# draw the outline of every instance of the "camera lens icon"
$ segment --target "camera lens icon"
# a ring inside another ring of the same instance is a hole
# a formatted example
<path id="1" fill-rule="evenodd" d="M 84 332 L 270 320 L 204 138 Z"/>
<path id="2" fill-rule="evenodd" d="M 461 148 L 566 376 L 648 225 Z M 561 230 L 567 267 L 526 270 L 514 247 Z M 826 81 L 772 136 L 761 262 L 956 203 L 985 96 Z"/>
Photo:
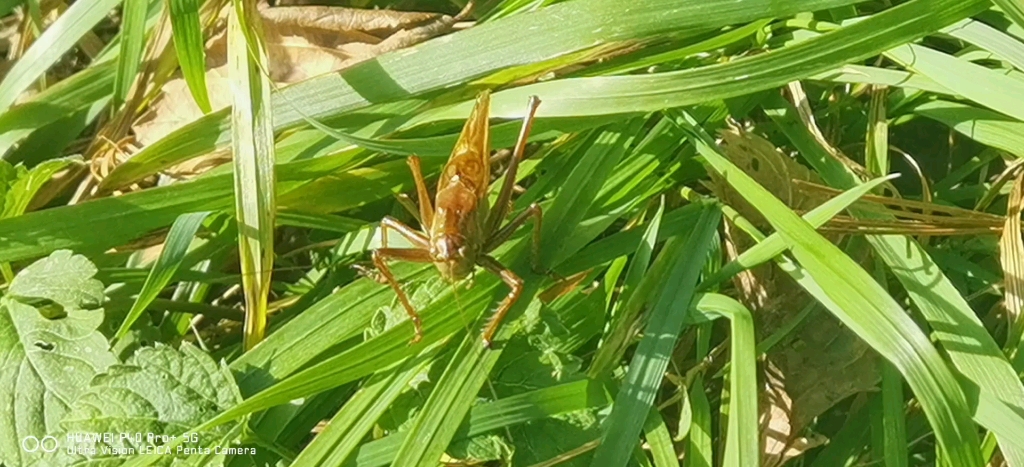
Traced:
<path id="1" fill-rule="evenodd" d="M 51 453 L 56 451 L 59 447 L 59 442 L 54 436 L 45 436 L 41 439 L 31 435 L 24 437 L 21 441 L 21 446 L 24 452 L 34 453 L 41 450 L 46 453 Z"/>

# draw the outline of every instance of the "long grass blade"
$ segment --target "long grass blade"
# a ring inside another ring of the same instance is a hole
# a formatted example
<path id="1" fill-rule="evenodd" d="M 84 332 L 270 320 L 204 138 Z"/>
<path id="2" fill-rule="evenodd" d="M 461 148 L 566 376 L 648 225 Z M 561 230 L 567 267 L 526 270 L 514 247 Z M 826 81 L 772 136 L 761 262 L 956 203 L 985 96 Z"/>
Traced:
<path id="1" fill-rule="evenodd" d="M 186 255 L 196 233 L 210 212 L 200 212 L 183 215 L 179 217 L 172 226 L 160 255 L 150 272 L 139 294 L 121 325 L 115 333 L 114 339 L 121 339 L 126 335 L 134 323 L 149 306 L 162 290 L 170 283 Z"/>
<path id="2" fill-rule="evenodd" d="M 877 351 L 897 366 L 915 392 L 935 431 L 938 445 L 956 465 L 981 467 L 980 443 L 973 423 L 968 416 L 967 400 L 955 378 L 928 339 L 890 296 L 886 294 L 870 275 L 834 245 L 820 236 L 803 220 L 719 153 L 691 120 L 690 125 L 699 151 L 706 161 L 764 215 L 785 238 L 797 260 L 822 287 L 824 292 L 838 306 L 829 308 L 848 326 Z"/>
<path id="3" fill-rule="evenodd" d="M 980 392 L 978 406 L 973 416 L 980 424 L 993 431 L 998 427 L 999 441 L 1008 458 L 1024 460 L 1024 450 L 1018 441 L 1024 433 L 1024 409 L 1019 401 L 1024 400 L 1024 386 L 996 343 L 964 298 L 923 248 L 911 238 L 893 235 L 867 236 L 875 251 L 906 290 L 917 308 L 935 331 L 933 335 L 941 343 L 958 371 L 969 379 Z M 860 184 L 828 152 L 796 116 L 796 111 L 787 103 L 779 99 L 765 111 L 800 151 L 801 155 L 814 167 L 831 186 L 848 188 Z M 857 211 L 856 215 L 861 218 L 879 218 L 880 214 Z M 996 407 L 1004 405 L 1015 407 L 1000 413 Z M 961 344 L 967 339 L 974 344 L 966 348 Z"/>
<path id="4" fill-rule="evenodd" d="M 202 112 L 207 113 L 212 111 L 206 84 L 206 67 L 205 50 L 199 10 L 201 2 L 197 0 L 168 0 L 170 8 L 170 18 L 175 49 L 183 76 L 195 102 Z M 266 105 L 270 105 L 269 95 L 266 100 Z M 253 48 L 254 52 L 261 49 Z M 265 59 L 261 63 L 267 63 Z"/>
<path id="5" fill-rule="evenodd" d="M 617 396 L 613 409 L 605 425 L 601 443 L 598 447 L 591 465 L 595 467 L 612 467 L 625 466 L 634 447 L 668 363 L 668 357 L 675 345 L 676 339 L 682 327 L 687 314 L 681 310 L 687 310 L 704 262 L 691 260 L 706 257 L 709 242 L 720 221 L 720 212 L 716 207 L 706 206 L 689 237 L 685 239 L 671 239 L 663 248 L 661 255 L 671 259 L 672 266 L 664 277 L 662 289 L 657 293 L 644 335 L 630 364 L 625 381 Z"/>
<path id="6" fill-rule="evenodd" d="M 276 212 L 273 127 L 270 106 L 270 79 L 262 74 L 268 62 L 262 40 L 260 22 L 255 3 L 247 0 L 234 0 L 228 24 L 229 75 L 232 82 L 232 121 L 236 216 L 239 227 L 239 251 L 246 306 L 246 319 L 243 334 L 244 347 L 247 351 L 263 340 L 266 330 L 267 299 L 271 283 L 271 275 L 274 258 L 274 217 Z"/>
<path id="7" fill-rule="evenodd" d="M 146 19 L 149 2 L 148 0 L 124 0 L 121 39 L 121 50 L 118 56 L 117 67 L 117 72 L 115 76 L 113 94 L 113 108 L 118 110 L 122 106 L 135 79 L 140 65 L 146 34 Z"/>
<path id="8" fill-rule="evenodd" d="M 69 50 L 116 6 L 121 0 L 95 0 L 97 1 L 75 2 L 52 24 L 43 33 L 30 47 L 22 57 L 9 70 L 0 85 L 0 111 L 5 111 L 16 102 L 21 93 L 27 89 L 40 77 L 65 53 Z"/>

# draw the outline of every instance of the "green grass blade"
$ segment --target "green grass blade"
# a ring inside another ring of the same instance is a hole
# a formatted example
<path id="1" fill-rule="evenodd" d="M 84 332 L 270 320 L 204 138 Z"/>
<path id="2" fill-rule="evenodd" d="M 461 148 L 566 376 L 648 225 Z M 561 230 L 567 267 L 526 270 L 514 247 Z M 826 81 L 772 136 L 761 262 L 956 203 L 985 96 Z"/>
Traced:
<path id="1" fill-rule="evenodd" d="M 944 95 L 953 95 L 953 92 L 928 78 L 916 73 L 910 73 L 905 71 L 852 64 L 848 64 L 832 70 L 814 75 L 809 79 L 845 83 L 872 84 L 916 90 L 921 90 Z"/>
<path id="2" fill-rule="evenodd" d="M 1024 157 L 1024 122 L 1006 116 L 998 112 L 961 103 L 943 100 L 934 100 L 917 106 L 912 109 L 914 113 L 937 121 L 946 125 L 961 134 L 981 143 L 1007 152 L 1018 157 Z"/>
<path id="3" fill-rule="evenodd" d="M 684 310 L 688 308 L 703 263 L 692 258 L 705 258 L 713 232 L 717 229 L 721 213 L 715 206 L 706 206 L 688 239 L 672 239 L 664 246 L 661 254 L 674 259 L 673 266 L 664 277 L 662 290 L 658 293 L 644 334 L 631 363 L 623 386 L 618 393 L 612 412 L 605 424 L 601 443 L 597 448 L 592 465 L 596 467 L 609 467 L 626 466 L 639 434 L 668 364 L 668 359 L 686 317 Z"/>
<path id="4" fill-rule="evenodd" d="M 788 247 L 780 233 L 776 232 L 765 238 L 756 238 L 759 243 L 743 252 L 735 259 L 726 264 L 713 275 L 703 280 L 697 290 L 705 290 L 713 285 L 732 277 L 744 270 L 750 269 L 767 262 L 784 252 Z M 846 209 L 860 198 L 885 183 L 896 178 L 899 174 L 894 174 L 886 177 L 881 177 L 851 189 L 837 196 L 832 198 L 813 209 L 804 216 L 804 220 L 814 228 L 818 228 Z"/>
<path id="5" fill-rule="evenodd" d="M 774 88 L 807 76 L 830 71 L 841 65 L 872 56 L 920 37 L 983 10 L 988 5 L 985 1 L 935 0 L 912 0 L 853 24 L 765 54 L 742 58 L 721 64 L 674 72 L 636 75 L 575 78 L 548 81 L 498 92 L 492 96 L 491 114 L 502 117 L 517 115 L 519 104 L 530 95 L 538 95 L 545 105 L 537 111 L 537 119 L 622 114 L 654 111 L 743 95 Z M 427 111 L 410 120 L 407 127 L 442 120 L 456 120 L 467 113 L 471 102 Z"/>
<path id="6" fill-rule="evenodd" d="M 704 389 L 702 378 L 696 378 L 689 392 L 690 405 L 692 409 L 692 422 L 688 437 L 685 461 L 685 467 L 712 467 L 714 458 L 712 428 L 712 419 L 711 408 Z"/>
<path id="7" fill-rule="evenodd" d="M 626 46 L 667 35 L 678 36 L 711 28 L 753 21 L 768 16 L 780 16 L 856 3 L 856 0 L 718 0 L 697 2 L 686 0 L 636 0 L 624 11 L 620 0 L 573 0 L 536 11 L 481 24 L 438 40 L 429 41 L 411 49 L 386 54 L 337 73 L 325 74 L 285 88 L 274 96 L 275 127 L 278 131 L 304 124 L 307 118 L 325 119 L 362 110 L 372 105 L 398 101 L 429 92 L 449 88 L 512 67 L 551 61 L 575 52 L 592 50 L 596 44 Z M 214 150 L 229 143 L 228 111 L 218 111 L 188 124 L 132 156 L 147 160 L 162 160 L 171 165 Z M 525 94 L 516 98 L 515 103 L 494 117 L 521 116 Z M 150 173 L 121 174 L 116 170 L 110 174 L 118 186 L 129 183 Z M 936 27 L 961 19 L 967 14 L 953 7 L 954 17 Z M 950 0 L 928 6 L 940 11 L 954 3 Z M 462 120 L 468 113 L 468 107 L 464 112 L 448 115 L 454 120 Z M 546 106 L 558 93 L 541 96 Z M 930 27 L 934 18 L 926 13 L 923 24 Z M 615 113 L 640 111 L 627 106 Z M 444 63 L 443 73 L 438 73 L 437 63 Z M 703 99 L 716 99 L 712 93 Z M 875 53 L 898 43 L 893 42 Z M 562 18 L 574 18 L 566 23 Z"/>
<path id="8" fill-rule="evenodd" d="M 729 467 L 759 466 L 760 458 L 757 393 L 759 392 L 757 383 L 755 339 L 753 317 L 748 309 L 732 298 L 718 294 L 703 294 L 694 299 L 694 308 L 699 312 L 712 317 L 721 316 L 729 319 L 731 327 L 730 349 L 729 402 L 729 415 L 724 454 L 724 466 Z"/>
<path id="9" fill-rule="evenodd" d="M 652 409 L 647 419 L 643 428 L 644 437 L 650 449 L 654 467 L 679 467 L 679 461 L 676 455 L 674 445 L 670 434 L 665 422 L 657 411 Z"/>
<path id="10" fill-rule="evenodd" d="M 116 68 L 116 62 L 108 62 L 92 66 L 54 85 L 24 102 L 0 114 L 0 157 L 13 162 L 21 162 L 16 159 L 11 159 L 11 149 L 20 141 L 40 128 L 73 115 L 110 96 Z"/>
<path id="11" fill-rule="evenodd" d="M 119 110 L 127 97 L 130 88 L 136 77 L 141 61 L 146 34 L 146 19 L 149 0 L 124 0 L 121 37 L 121 50 L 118 56 L 117 71 L 115 77 L 113 95 L 114 95 L 113 108 Z"/>
<path id="12" fill-rule="evenodd" d="M 1020 0 L 993 0 L 995 4 L 1001 8 L 1004 12 L 1008 16 L 1019 26 L 1024 27 L 1024 4 L 1022 4 Z"/>
<path id="13" fill-rule="evenodd" d="M 1016 370 L 1007 361 L 999 347 L 964 298 L 919 243 L 907 236 L 868 236 L 875 251 L 907 291 L 912 301 L 934 331 L 933 335 L 943 346 L 956 368 L 971 381 L 970 392 L 980 391 L 974 418 L 983 426 L 996 432 L 1001 445 L 1008 458 L 1024 460 L 1024 448 L 1018 440 L 1024 439 L 1024 408 L 1020 401 L 1024 401 L 1024 388 Z M 786 102 L 779 102 L 766 111 L 829 185 L 846 188 L 859 184 L 817 143 L 795 115 L 795 111 Z M 856 211 L 855 216 L 871 218 L 878 215 Z M 1004 404 L 1013 408 L 1007 410 L 992 409 Z M 972 342 L 970 346 L 964 346 L 962 342 Z"/>
<path id="14" fill-rule="evenodd" d="M 738 169 L 714 148 L 706 135 L 695 133 L 695 143 L 707 162 L 729 182 L 746 200 L 757 208 L 785 238 L 797 260 L 822 287 L 823 291 L 837 306 L 828 308 L 853 331 L 898 368 L 914 391 L 934 429 L 938 445 L 956 465 L 982 466 L 980 444 L 964 393 L 937 351 L 917 326 L 871 276 L 837 247 L 817 234 L 812 227 L 744 173 Z M 691 120 L 690 127 L 700 131 Z"/>
<path id="15" fill-rule="evenodd" d="M 942 31 L 957 39 L 961 39 L 991 52 L 1000 58 L 1009 62 L 1019 70 L 1024 70 L 1024 45 L 1012 36 L 977 20 L 966 20 L 955 24 Z"/>
<path id="16" fill-rule="evenodd" d="M 426 352 L 421 356 L 407 362 L 389 371 L 379 373 L 369 379 L 360 389 L 330 421 L 327 427 L 308 445 L 304 448 L 298 457 L 293 461 L 293 465 L 310 466 L 340 466 L 361 443 L 381 415 L 400 394 L 409 388 L 408 383 L 428 365 L 434 352 Z"/>
<path id="17" fill-rule="evenodd" d="M 873 408 L 877 413 L 877 419 L 873 421 L 872 428 L 876 444 L 880 444 L 881 452 L 881 458 L 885 467 L 908 467 L 908 443 L 905 424 L 904 401 L 902 387 L 903 382 L 900 374 L 892 365 L 885 362 L 882 368 L 882 394 Z"/>
<path id="18" fill-rule="evenodd" d="M 212 110 L 206 85 L 206 71 L 205 48 L 199 11 L 201 2 L 197 0 L 168 0 L 170 8 L 170 19 L 175 49 L 183 76 L 195 102 L 203 113 L 208 113 Z M 266 105 L 270 105 L 269 94 L 265 100 Z"/>
<path id="19" fill-rule="evenodd" d="M 618 312 L 614 315 L 588 371 L 588 375 L 593 378 L 609 374 L 620 360 L 625 350 L 633 324 L 647 298 L 642 296 L 646 290 L 653 286 L 654 281 L 645 279 L 661 226 L 664 209 L 664 199 L 661 198 L 658 210 L 652 218 L 638 244 L 633 260 L 630 264 L 619 300 Z M 650 285 L 640 285 L 647 281 Z"/>
<path id="20" fill-rule="evenodd" d="M 239 251 L 246 306 L 246 319 L 243 333 L 244 347 L 247 351 L 264 339 L 266 328 L 267 301 L 271 283 L 271 275 L 274 258 L 274 217 L 276 212 L 274 139 L 270 106 L 270 81 L 263 73 L 268 61 L 260 30 L 261 21 L 255 5 L 241 0 L 234 0 L 228 23 L 228 53 L 229 75 L 232 85 L 232 130 L 236 217 L 239 227 Z"/>
<path id="21" fill-rule="evenodd" d="M 183 214 L 173 224 L 168 234 L 163 248 L 160 255 L 150 272 L 139 294 L 124 320 L 114 335 L 114 339 L 120 339 L 126 334 L 134 323 L 164 288 L 168 285 L 180 266 L 197 231 L 210 213 L 206 212 Z"/>
<path id="22" fill-rule="evenodd" d="M 94 0 L 96 1 L 75 2 L 52 24 L 43 33 L 29 48 L 23 56 L 9 70 L 0 85 L 0 111 L 5 111 L 14 103 L 21 93 L 27 89 L 53 65 L 63 54 L 72 49 L 80 38 L 91 31 L 121 0 Z"/>
<path id="23" fill-rule="evenodd" d="M 591 380 L 577 380 L 477 405 L 471 409 L 466 420 L 458 431 L 468 437 L 476 436 L 498 429 L 570 412 L 607 406 L 611 401 L 599 382 Z M 399 432 L 384 438 L 367 443 L 361 446 L 357 455 L 344 464 L 345 467 L 384 467 L 394 461 L 396 453 L 406 436 L 406 432 Z"/>
<path id="24" fill-rule="evenodd" d="M 951 56 L 930 48 L 913 44 L 906 44 L 886 52 L 886 56 L 892 59 L 904 67 L 926 76 L 957 94 L 984 106 L 1020 120 L 1024 120 L 1024 83 L 994 70 Z"/>

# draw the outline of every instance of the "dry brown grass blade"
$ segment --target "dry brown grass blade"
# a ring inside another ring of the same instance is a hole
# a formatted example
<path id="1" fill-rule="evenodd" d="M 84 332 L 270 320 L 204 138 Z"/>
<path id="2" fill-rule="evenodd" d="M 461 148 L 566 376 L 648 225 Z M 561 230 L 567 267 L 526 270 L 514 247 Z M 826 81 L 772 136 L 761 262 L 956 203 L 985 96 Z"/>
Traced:
<path id="1" fill-rule="evenodd" d="M 965 217 L 1002 222 L 1001 216 L 979 211 L 912 200 L 874 195 L 866 195 L 856 202 L 858 206 L 868 207 L 872 204 L 918 210 L 929 213 L 940 213 L 955 217 Z M 805 181 L 796 180 L 792 183 L 804 190 L 822 193 L 831 197 L 841 194 L 841 190 Z M 903 215 L 903 212 L 889 210 L 888 212 L 895 215 Z"/>
<path id="2" fill-rule="evenodd" d="M 1004 303 L 1009 321 L 1009 333 L 1007 339 L 1007 347 L 1015 349 L 1024 328 L 1024 319 L 1022 315 L 1024 295 L 1024 243 L 1021 238 L 1021 218 L 1022 198 L 1024 198 L 1024 171 L 1019 169 L 1008 200 L 1007 216 L 1000 243 L 1000 261 L 1004 275 Z"/>

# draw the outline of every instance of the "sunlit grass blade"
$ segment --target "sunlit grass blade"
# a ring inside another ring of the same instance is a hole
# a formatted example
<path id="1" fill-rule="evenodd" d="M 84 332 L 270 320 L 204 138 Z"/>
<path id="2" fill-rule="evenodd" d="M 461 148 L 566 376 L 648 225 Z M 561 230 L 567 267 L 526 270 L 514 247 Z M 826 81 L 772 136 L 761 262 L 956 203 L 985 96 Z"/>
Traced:
<path id="1" fill-rule="evenodd" d="M 600 382 L 584 379 L 536 390 L 490 402 L 483 403 L 472 408 L 459 431 L 469 437 L 476 436 L 501 428 L 545 418 L 574 411 L 605 407 L 611 402 Z M 406 436 L 406 432 L 399 432 L 384 438 L 370 442 L 361 446 L 357 455 L 344 464 L 345 467 L 383 467 L 393 462 L 398 448 Z"/>
<path id="2" fill-rule="evenodd" d="M 1017 440 L 1024 439 L 1018 433 L 1024 433 L 1024 409 L 1020 401 L 1024 400 L 1024 386 L 996 343 L 964 298 L 919 243 L 908 237 L 892 235 L 867 237 L 876 252 L 907 291 L 911 299 L 933 330 L 933 336 L 940 342 L 958 371 L 968 378 L 980 392 L 979 404 L 974 413 L 975 420 L 983 426 L 998 433 L 1000 442 L 1007 457 L 1024 460 L 1024 449 Z M 793 143 L 808 163 L 813 166 L 826 182 L 835 187 L 847 188 L 860 184 L 815 139 L 796 115 L 796 111 L 780 97 L 767 108 L 766 112 Z M 877 213 L 854 211 L 858 218 L 879 218 Z M 1005 403 L 1016 408 L 1000 412 L 994 408 Z M 963 344 L 965 340 L 974 343 L 966 349 Z"/>
<path id="3" fill-rule="evenodd" d="M 661 290 L 652 298 L 652 310 L 647 322 L 644 335 L 630 364 L 625 381 L 617 396 L 612 412 L 604 425 L 602 439 L 594 456 L 593 467 L 612 467 L 625 466 L 633 449 L 637 444 L 639 434 L 668 364 L 668 357 L 682 328 L 697 280 L 703 265 L 703 261 L 692 261 L 693 258 L 705 258 L 709 245 L 709 241 L 720 220 L 720 212 L 714 205 L 705 207 L 693 230 L 686 239 L 678 238 L 669 240 L 659 256 L 659 260 L 666 261 L 673 265 L 663 277 Z"/>
<path id="4" fill-rule="evenodd" d="M 890 165 L 888 135 L 889 129 L 886 117 L 886 98 L 888 94 L 885 87 L 873 86 L 871 90 L 871 102 L 869 108 L 866 148 L 865 158 L 868 171 L 875 176 L 882 176 L 888 174 Z"/>
<path id="5" fill-rule="evenodd" d="M 906 44 L 886 52 L 886 56 L 894 60 L 904 67 L 923 75 L 964 97 L 979 104 L 1020 120 L 1024 119 L 1024 83 L 994 70 L 945 54 L 934 49 L 914 44 Z"/>
<path id="6" fill-rule="evenodd" d="M 362 388 L 353 396 L 346 403 L 330 421 L 326 428 L 307 446 L 293 462 L 294 465 L 311 466 L 340 466 L 360 444 L 380 416 L 399 395 L 408 388 L 409 382 L 426 368 L 435 352 L 427 351 L 422 355 L 391 370 L 381 372 L 368 379 Z"/>
<path id="7" fill-rule="evenodd" d="M 713 317 L 724 317 L 730 321 L 731 331 L 730 344 L 729 413 L 724 450 L 724 466 L 729 467 L 760 466 L 760 449 L 759 444 L 757 386 L 755 337 L 753 317 L 748 309 L 735 300 L 727 296 L 718 294 L 704 294 L 695 297 L 693 306 L 698 312 Z"/>
<path id="8" fill-rule="evenodd" d="M 966 104 L 939 99 L 927 102 L 917 106 L 912 110 L 917 114 L 941 122 L 961 134 L 981 143 L 1007 152 L 1018 157 L 1024 157 L 1024 122 L 1007 116 L 995 111 Z"/>
<path id="9" fill-rule="evenodd" d="M 417 46 L 414 55 L 403 51 L 386 54 L 337 73 L 326 74 L 283 88 L 275 97 L 275 129 L 280 131 L 303 124 L 307 118 L 324 119 L 354 112 L 376 104 L 392 102 L 465 83 L 508 68 L 555 60 L 572 53 L 594 49 L 595 44 L 628 46 L 655 37 L 678 35 L 760 19 L 769 11 L 779 16 L 857 3 L 857 0 L 745 0 L 738 2 L 727 0 L 696 2 L 681 0 L 640 0 L 632 2 L 628 10 L 623 12 L 621 0 L 573 0 L 559 3 L 543 9 L 490 22 Z M 217 111 L 184 126 L 134 156 L 146 159 L 183 162 L 229 143 L 228 111 Z M 494 117 L 520 116 L 527 94 L 515 98 L 514 110 L 511 106 Z M 954 7 L 948 20 L 942 15 L 936 28 L 964 17 L 978 1 L 971 1 L 966 12 Z M 114 171 L 111 175 L 118 178 L 118 184 L 130 183 L 138 174 L 123 176 Z M 921 25 L 930 28 L 935 19 L 926 7 Z M 940 12 L 956 2 L 944 0 L 928 7 Z M 451 120 L 461 120 L 469 113 L 467 108 L 461 113 L 447 115 Z M 719 98 L 715 93 L 703 90 L 706 101 Z M 640 112 L 626 105 L 614 113 Z M 558 93 L 542 96 L 546 106 Z M 438 63 L 446 63 L 445 73 L 436 73 Z M 584 109 L 593 104 L 581 102 L 579 108 Z M 599 114 L 609 114 L 609 109 L 602 109 Z M 666 107 L 684 104 L 664 103 Z M 575 92 L 581 88 L 569 84 Z M 570 23 L 562 18 L 574 18 Z"/>
<path id="10" fill-rule="evenodd" d="M 27 89 L 53 65 L 63 54 L 69 50 L 116 6 L 121 0 L 94 0 L 96 1 L 75 2 L 52 24 L 44 32 L 30 47 L 26 53 L 14 64 L 0 83 L 0 111 L 6 111 L 17 99 L 21 93 Z"/>
<path id="11" fill-rule="evenodd" d="M 52 86 L 22 103 L 0 114 L 0 156 L 13 162 L 21 162 L 16 159 L 11 159 L 10 149 L 21 140 L 41 128 L 81 111 L 111 95 L 116 68 L 115 61 L 94 65 Z"/>
<path id="12" fill-rule="evenodd" d="M 168 0 L 170 8 L 170 16 L 175 50 L 177 55 L 182 74 L 196 104 L 202 112 L 207 113 L 212 111 L 206 84 L 206 62 L 203 35 L 199 12 L 201 2 L 197 0 Z M 268 107 L 271 101 L 268 95 L 265 102 Z M 256 48 L 254 43 L 252 51 L 263 50 Z M 261 62 L 267 63 L 265 59 Z"/>
<path id="13" fill-rule="evenodd" d="M 692 423 L 688 434 L 685 467 L 712 467 L 714 457 L 712 427 L 712 415 L 710 405 L 703 384 L 702 378 L 697 377 L 689 391 L 689 398 L 692 411 Z"/>
<path id="14" fill-rule="evenodd" d="M 131 86 L 135 79 L 140 65 L 146 34 L 146 18 L 149 0 L 124 0 L 121 39 L 121 50 L 118 56 L 117 71 L 115 77 L 113 94 L 114 98 L 113 109 L 119 109 L 125 101 Z"/>
<path id="15" fill-rule="evenodd" d="M 812 227 L 720 154 L 709 139 L 692 120 L 688 123 L 694 134 L 695 144 L 709 165 L 722 175 L 745 199 L 759 210 L 783 236 L 797 260 L 822 287 L 823 291 L 837 306 L 828 308 L 853 331 L 898 368 L 912 387 L 931 423 L 939 446 L 956 465 L 980 467 L 983 463 L 976 428 L 971 420 L 966 398 L 955 378 L 922 331 L 872 277 L 837 247 L 817 234 Z"/>
<path id="16" fill-rule="evenodd" d="M 750 269 L 767 262 L 784 252 L 787 248 L 785 241 L 780 233 L 776 232 L 765 238 L 756 238 L 759 243 L 743 252 L 735 259 L 726 264 L 713 275 L 703 280 L 697 290 L 704 290 L 745 270 Z M 895 174 L 885 177 L 881 177 L 851 189 L 837 196 L 814 208 L 804 216 L 804 220 L 814 228 L 818 228 L 846 209 L 860 198 L 879 186 L 896 178 L 899 174 Z"/>
<path id="17" fill-rule="evenodd" d="M 908 451 L 908 443 L 905 424 L 905 407 L 902 386 L 903 382 L 900 373 L 890 364 L 883 362 L 882 371 L 882 393 L 873 406 L 872 436 L 876 451 L 877 458 L 882 459 L 886 467 L 907 467 L 909 462 Z"/>
<path id="18" fill-rule="evenodd" d="M 276 211 L 274 138 L 270 105 L 270 79 L 262 74 L 268 62 L 260 27 L 261 21 L 254 3 L 244 0 L 234 0 L 228 23 L 229 76 L 232 83 L 232 121 L 236 216 L 239 227 L 239 251 L 246 306 L 246 319 L 243 334 L 244 347 L 247 351 L 263 340 L 266 330 L 267 299 L 271 283 L 271 275 L 274 258 L 274 218 Z"/>
<path id="19" fill-rule="evenodd" d="M 516 115 L 516 105 L 531 95 L 538 95 L 546 103 L 537 113 L 538 119 L 603 115 L 653 111 L 744 95 L 781 86 L 811 74 L 825 73 L 841 65 L 866 58 L 927 34 L 983 10 L 988 2 L 951 0 L 913 0 L 847 26 L 772 52 L 738 59 L 725 63 L 673 72 L 619 76 L 572 78 L 542 82 L 498 92 L 492 96 L 491 114 L 502 117 Z M 407 127 L 442 120 L 454 120 L 467 113 L 471 102 L 426 111 L 410 120 Z"/>
<path id="20" fill-rule="evenodd" d="M 1011 18 L 1018 26 L 1024 27 L 1024 5 L 1018 0 L 993 0 L 995 4 L 1001 8 L 1007 16 Z"/>
<path id="21" fill-rule="evenodd" d="M 197 231 L 210 213 L 206 212 L 198 212 L 180 216 L 171 227 L 160 255 L 151 270 L 139 294 L 121 325 L 115 333 L 114 339 L 120 339 L 127 333 L 135 322 L 164 288 L 170 283 L 181 264 Z"/>
<path id="22" fill-rule="evenodd" d="M 644 295 L 656 282 L 648 278 L 648 269 L 662 223 L 662 217 L 664 213 L 664 199 L 661 199 L 658 209 L 646 228 L 627 271 L 624 285 L 618 299 L 617 313 L 613 317 L 588 371 L 588 375 L 593 378 L 610 373 L 625 351 L 632 326 L 647 299 Z M 656 277 L 663 274 L 651 274 Z"/>
<path id="23" fill-rule="evenodd" d="M 1009 195 L 1005 225 L 1003 234 L 1000 240 L 1000 262 L 1003 270 L 1005 291 L 1004 301 L 1009 321 L 1007 336 L 1003 347 L 1011 351 L 1017 348 L 1024 333 L 1024 274 L 1024 242 L 1021 238 L 1021 212 L 1024 201 L 1024 172 L 1020 172 L 1017 176 Z"/>

